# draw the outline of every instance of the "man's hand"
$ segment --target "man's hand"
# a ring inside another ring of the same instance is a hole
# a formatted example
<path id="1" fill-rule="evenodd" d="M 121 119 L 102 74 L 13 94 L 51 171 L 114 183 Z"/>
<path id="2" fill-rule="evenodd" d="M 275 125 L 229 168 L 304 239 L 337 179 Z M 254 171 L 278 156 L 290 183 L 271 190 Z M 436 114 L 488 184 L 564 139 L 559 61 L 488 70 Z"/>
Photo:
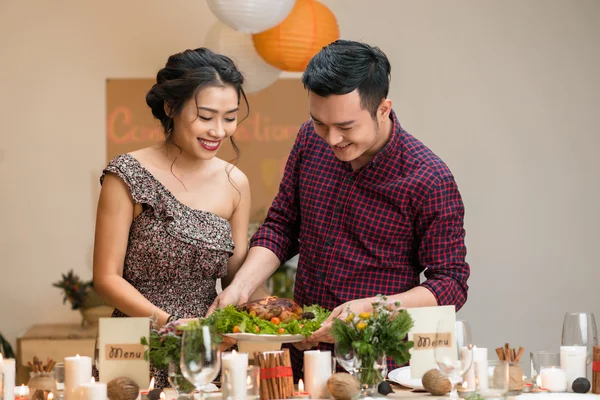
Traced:
<path id="1" fill-rule="evenodd" d="M 207 312 L 206 317 L 210 316 L 215 310 L 219 308 L 223 308 L 231 304 L 236 305 L 245 303 L 249 300 L 249 295 L 244 292 L 240 287 L 236 285 L 232 282 L 229 286 L 222 291 L 216 298 L 212 305 L 210 307 Z"/>
<path id="2" fill-rule="evenodd" d="M 234 339 L 226 336 L 222 336 L 222 341 L 219 346 L 219 350 L 222 352 L 226 351 L 235 345 L 238 342 Z"/>
<path id="3" fill-rule="evenodd" d="M 351 301 L 343 304 L 335 308 L 327 320 L 323 323 L 322 327 L 315 332 L 307 341 L 310 343 L 317 343 L 321 342 L 326 343 L 334 343 L 334 339 L 331 335 L 331 329 L 335 318 L 343 319 L 347 318 L 349 314 L 359 315 L 360 313 L 367 312 L 371 313 L 373 310 L 372 304 L 375 300 L 372 298 L 365 298 Z"/>

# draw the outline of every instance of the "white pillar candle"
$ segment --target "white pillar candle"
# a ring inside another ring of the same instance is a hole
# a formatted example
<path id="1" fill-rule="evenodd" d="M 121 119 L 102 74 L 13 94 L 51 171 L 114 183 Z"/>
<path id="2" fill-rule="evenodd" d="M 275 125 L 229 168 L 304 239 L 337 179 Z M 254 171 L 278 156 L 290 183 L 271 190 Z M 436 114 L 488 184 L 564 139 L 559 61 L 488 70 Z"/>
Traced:
<path id="1" fill-rule="evenodd" d="M 331 351 L 310 350 L 304 352 L 304 381 L 306 389 L 306 392 L 310 393 L 311 398 L 327 398 L 328 394 L 327 381 L 331 375 L 332 364 Z"/>
<path id="2" fill-rule="evenodd" d="M 223 389 L 227 392 L 222 398 L 245 399 L 247 394 L 247 381 L 248 357 L 248 353 L 240 353 L 234 351 L 230 353 L 222 353 L 222 370 L 224 375 L 227 374 L 227 383 L 226 381 Z"/>
<path id="3" fill-rule="evenodd" d="M 540 370 L 539 376 L 541 381 L 541 387 L 551 392 L 565 392 L 567 389 L 567 375 L 563 369 L 555 367 L 545 367 Z"/>
<path id="4" fill-rule="evenodd" d="M 3 386 L 3 392 L 4 400 L 14 400 L 15 386 L 15 377 L 16 365 L 14 359 L 4 359 L 0 365 L 0 372 L 3 376 Z"/>
<path id="5" fill-rule="evenodd" d="M 567 384 L 567 389 L 569 392 L 573 392 L 572 385 L 576 379 L 582 377 L 587 378 L 587 346 L 561 346 L 560 351 L 560 358 L 561 368 L 566 372 Z"/>
<path id="6" fill-rule="evenodd" d="M 94 382 L 92 383 L 82 383 L 79 387 L 79 400 L 107 400 L 107 384 L 98 382 Z"/>
<path id="7" fill-rule="evenodd" d="M 65 358 L 65 387 L 64 394 L 65 400 L 79 400 L 80 385 L 89 383 L 92 376 L 92 361 L 90 357 L 77 355 L 76 357 L 69 357 Z"/>
<path id="8" fill-rule="evenodd" d="M 471 365 L 463 376 L 463 383 L 462 388 L 466 391 L 471 392 L 476 389 L 475 372 L 475 366 L 472 361 L 475 352 L 466 347 L 462 347 L 460 357 L 463 366 L 471 361 Z"/>
<path id="9" fill-rule="evenodd" d="M 475 372 L 478 390 L 487 390 L 489 386 L 488 361 L 488 352 L 487 348 L 482 348 L 474 347 L 473 352 L 473 361 Z"/>

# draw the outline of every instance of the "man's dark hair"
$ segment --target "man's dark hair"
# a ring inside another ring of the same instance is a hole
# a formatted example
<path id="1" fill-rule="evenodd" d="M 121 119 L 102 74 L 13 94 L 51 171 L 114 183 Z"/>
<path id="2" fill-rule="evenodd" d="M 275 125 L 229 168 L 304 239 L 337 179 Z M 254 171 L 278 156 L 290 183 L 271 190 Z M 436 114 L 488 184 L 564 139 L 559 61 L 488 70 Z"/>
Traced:
<path id="1" fill-rule="evenodd" d="M 305 88 L 319 96 L 326 97 L 330 95 L 343 95 L 358 89 L 361 101 L 361 107 L 369 111 L 374 119 L 381 100 L 388 96 L 391 68 L 388 57 L 377 47 L 354 41 L 344 40 L 337 40 L 320 50 L 310 61 L 301 78 Z"/>

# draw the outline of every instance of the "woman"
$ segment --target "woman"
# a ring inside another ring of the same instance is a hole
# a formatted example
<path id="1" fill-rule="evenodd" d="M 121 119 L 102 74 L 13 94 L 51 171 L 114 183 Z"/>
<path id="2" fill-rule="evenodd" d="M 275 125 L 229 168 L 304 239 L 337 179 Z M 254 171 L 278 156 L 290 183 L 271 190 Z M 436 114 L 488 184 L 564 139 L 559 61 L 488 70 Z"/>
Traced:
<path id="1" fill-rule="evenodd" d="M 108 164 L 101 178 L 102 187 L 98 205 L 94 254 L 94 287 L 109 303 L 115 306 L 114 317 L 152 317 L 159 328 L 174 320 L 203 317 L 216 296 L 216 280 L 221 277 L 223 288 L 229 284 L 247 254 L 250 192 L 247 177 L 235 166 L 215 156 L 228 138 L 238 154 L 233 138 L 238 122 L 238 111 L 241 99 L 247 100 L 242 87 L 243 77 L 229 58 L 204 48 L 173 54 L 157 75 L 157 81 L 145 97 L 147 103 L 164 128 L 165 143 L 118 156 Z"/>

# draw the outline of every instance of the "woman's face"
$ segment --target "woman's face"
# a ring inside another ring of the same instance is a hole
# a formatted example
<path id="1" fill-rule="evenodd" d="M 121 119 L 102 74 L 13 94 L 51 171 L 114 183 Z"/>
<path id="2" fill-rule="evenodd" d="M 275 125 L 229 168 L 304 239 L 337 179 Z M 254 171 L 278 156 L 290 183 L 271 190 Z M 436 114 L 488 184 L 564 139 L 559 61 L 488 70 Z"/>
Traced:
<path id="1" fill-rule="evenodd" d="M 174 129 L 172 135 L 174 142 L 189 155 L 206 160 L 214 158 L 223 140 L 232 136 L 237 129 L 238 99 L 237 91 L 231 86 L 227 85 L 223 87 L 210 86 L 200 90 L 195 99 L 191 98 L 185 102 L 181 112 L 173 117 Z"/>

